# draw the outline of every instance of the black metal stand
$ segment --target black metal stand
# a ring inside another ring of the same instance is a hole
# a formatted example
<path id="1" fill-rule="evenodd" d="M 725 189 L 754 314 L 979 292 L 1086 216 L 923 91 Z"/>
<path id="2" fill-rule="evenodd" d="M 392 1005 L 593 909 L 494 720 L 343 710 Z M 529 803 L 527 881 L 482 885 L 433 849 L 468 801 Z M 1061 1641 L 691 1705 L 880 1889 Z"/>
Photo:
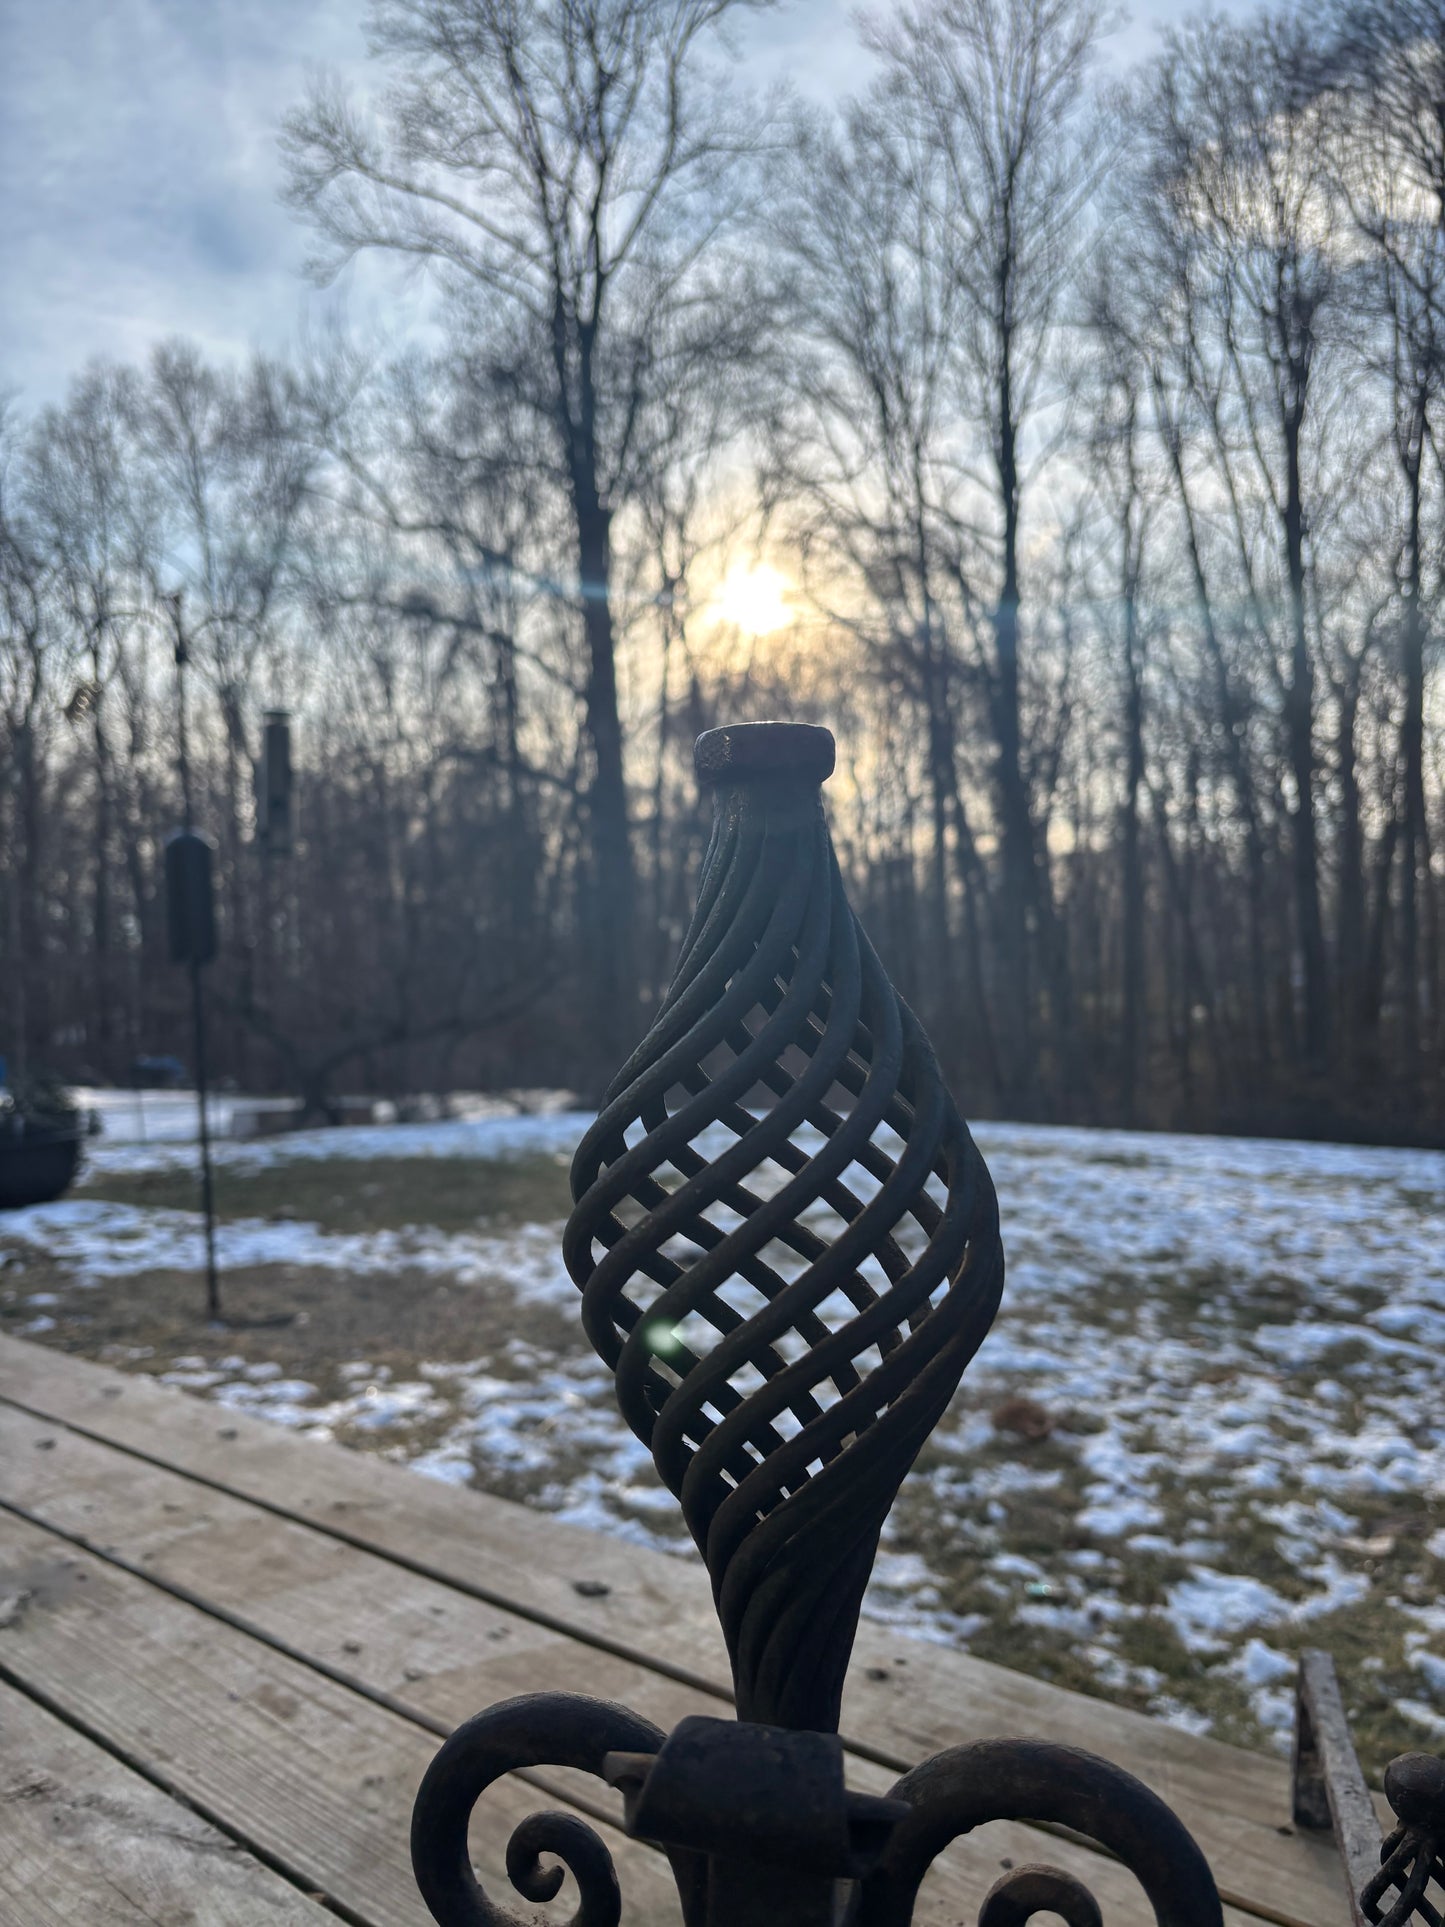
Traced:
<path id="1" fill-rule="evenodd" d="M 194 830 L 192 789 L 188 750 L 185 671 L 190 659 L 182 612 L 182 595 L 179 590 L 168 596 L 175 632 L 177 755 L 183 802 L 183 828 L 166 846 L 166 877 L 171 959 L 189 965 L 206 1253 L 206 1301 L 209 1320 L 219 1322 L 221 1314 L 216 1256 L 214 1198 L 207 1101 L 208 1090 L 202 966 L 215 955 L 216 941 L 210 844 Z"/>
<path id="2" fill-rule="evenodd" d="M 215 1214 L 208 1114 L 208 1084 L 203 990 L 200 961 L 194 956 L 190 962 L 195 1070 L 197 1093 L 199 1144 L 201 1155 L 202 1199 L 205 1222 L 207 1311 L 212 1322 L 219 1322 L 221 1315 L 215 1240 Z"/>

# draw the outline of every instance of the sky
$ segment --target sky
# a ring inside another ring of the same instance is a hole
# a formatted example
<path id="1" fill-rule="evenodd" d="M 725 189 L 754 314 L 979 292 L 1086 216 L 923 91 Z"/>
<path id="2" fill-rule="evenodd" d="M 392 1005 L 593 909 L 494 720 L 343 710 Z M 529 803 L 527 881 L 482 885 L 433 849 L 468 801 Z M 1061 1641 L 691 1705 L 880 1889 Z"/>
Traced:
<path id="1" fill-rule="evenodd" d="M 23 410 L 61 399 L 69 381 L 91 357 L 140 360 L 157 341 L 184 334 L 216 357 L 285 349 L 339 316 L 369 332 L 403 333 L 420 296 L 378 263 L 349 271 L 336 288 L 319 292 L 303 278 L 308 234 L 279 203 L 278 124 L 316 75 L 331 73 L 363 90 L 377 81 L 362 29 L 364 0 L 0 0 L 0 314 L 0 393 L 14 392 Z M 854 0 L 787 0 L 749 22 L 742 53 L 760 81 L 784 79 L 815 99 L 840 96 L 867 77 L 853 22 Z M 1157 0 L 1115 40 L 1115 58 L 1148 51 L 1158 23 L 1181 17 L 1186 0 Z"/>

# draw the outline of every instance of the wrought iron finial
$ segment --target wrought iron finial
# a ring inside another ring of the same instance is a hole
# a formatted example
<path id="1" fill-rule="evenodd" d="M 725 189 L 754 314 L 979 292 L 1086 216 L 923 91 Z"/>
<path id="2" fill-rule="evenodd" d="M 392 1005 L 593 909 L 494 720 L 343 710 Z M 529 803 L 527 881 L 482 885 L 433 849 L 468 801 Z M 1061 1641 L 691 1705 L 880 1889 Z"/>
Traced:
<path id="1" fill-rule="evenodd" d="M 1004 1264 L 993 1186 L 917 1020 L 896 993 L 848 905 L 818 791 L 834 765 L 832 735 L 800 724 L 757 724 L 709 732 L 696 744 L 697 773 L 716 790 L 714 828 L 676 975 L 651 1030 L 618 1076 L 575 1157 L 564 1249 L 590 1340 L 614 1371 L 620 1408 L 676 1496 L 708 1567 L 736 1678 L 737 1720 L 686 1718 L 666 1737 L 622 1708 L 558 1693 L 500 1703 L 457 1729 L 428 1769 L 413 1812 L 413 1858 L 422 1892 L 441 1927 L 519 1927 L 476 1883 L 467 1854 L 467 1818 L 481 1790 L 506 1768 L 559 1763 L 597 1773 L 623 1794 L 628 1830 L 669 1852 L 687 1927 L 907 1927 L 926 1867 L 953 1837 L 994 1820 L 1043 1820 L 1091 1836 L 1135 1870 L 1163 1927 L 1223 1927 L 1215 1886 L 1197 1846 L 1167 1807 L 1122 1769 L 1074 1750 L 1022 1739 L 951 1748 L 911 1772 L 883 1799 L 847 1789 L 837 1713 L 861 1602 L 887 1509 L 993 1320 Z M 559 1877 L 537 1863 L 543 1851 L 575 1872 L 582 1900 L 573 1927 L 618 1927 L 622 1904 L 603 1840 L 576 1817 L 544 1813 L 516 1830 L 507 1855 L 512 1884 L 528 1898 L 550 1898 Z M 1011 1869 L 984 1900 L 979 1927 L 1013 1927 L 1051 1910 L 1076 1927 L 1099 1927 L 1099 1909 L 1080 1881 L 1054 1868 Z"/>
<path id="2" fill-rule="evenodd" d="M 1438 1904 L 1445 1900 L 1445 1757 L 1415 1753 L 1398 1756 L 1384 1769 L 1384 1792 L 1399 1823 L 1380 1844 L 1380 1869 L 1360 1892 L 1360 1906 L 1365 1919 L 1382 1927 L 1410 1927 L 1410 1922 L 1439 1920 Z"/>
<path id="3" fill-rule="evenodd" d="M 1004 1275 L 995 1196 L 986 1167 L 946 1089 L 922 1027 L 896 993 L 848 904 L 817 791 L 834 764 L 832 735 L 807 725 L 763 724 L 711 731 L 697 742 L 697 771 L 716 787 L 715 825 L 679 967 L 652 1029 L 614 1082 L 572 1165 L 575 1207 L 563 1243 L 590 1340 L 615 1373 L 621 1410 L 675 1496 L 707 1565 L 733 1664 L 740 1717 L 817 1731 L 834 1730 L 856 1621 L 884 1518 L 907 1471 L 944 1410 L 997 1311 Z"/>

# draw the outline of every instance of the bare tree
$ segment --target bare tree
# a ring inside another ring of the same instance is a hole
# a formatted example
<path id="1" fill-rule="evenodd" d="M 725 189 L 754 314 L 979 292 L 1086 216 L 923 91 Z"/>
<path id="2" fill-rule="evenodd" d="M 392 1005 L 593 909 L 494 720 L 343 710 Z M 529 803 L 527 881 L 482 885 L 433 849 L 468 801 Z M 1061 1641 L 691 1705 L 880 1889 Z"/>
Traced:
<path id="1" fill-rule="evenodd" d="M 246 972 L 265 943 L 265 918 L 253 909 L 253 894 L 265 884 L 249 834 L 254 747 L 262 708 L 284 703 L 288 686 L 287 616 L 299 590 L 306 518 L 322 455 L 307 427 L 290 371 L 261 357 L 239 372 L 215 368 L 190 344 L 172 341 L 158 347 L 130 396 L 131 431 L 158 522 L 154 544 L 141 565 L 168 646 L 184 645 L 219 720 L 224 759 L 215 822 L 221 847 L 221 880 L 228 912 L 230 969 Z M 243 1029 L 233 1044 L 243 1074 L 245 1045 Z"/>
<path id="2" fill-rule="evenodd" d="M 595 964 L 600 1014 L 609 1030 L 629 1031 L 635 889 L 626 792 L 613 599 L 614 519 L 629 497 L 648 405 L 660 383 L 676 383 L 687 372 L 656 351 L 667 318 L 708 297 L 707 269 L 729 222 L 737 163 L 751 142 L 705 63 L 706 44 L 721 21 L 753 0 L 529 0 L 380 0 L 372 15 L 372 48 L 395 65 L 396 80 L 380 112 L 366 116 L 333 93 L 319 92 L 286 126 L 292 202 L 323 234 L 325 272 L 361 250 L 378 249 L 431 264 L 454 300 L 486 317 L 489 347 L 550 430 L 550 460 L 570 510 L 585 666 L 586 729 L 593 765 L 587 800 L 594 864 Z"/>
<path id="3" fill-rule="evenodd" d="M 24 432 L 12 403 L 0 398 L 0 718 L 5 734 L 0 746 L 0 833 L 7 851 L 4 943 L 8 961 L 13 1049 L 17 1072 L 23 1076 L 28 1067 L 31 1038 L 48 1030 L 45 973 L 39 965 L 43 936 L 41 877 L 43 854 L 46 745 L 40 735 L 54 714 L 55 686 L 65 672 L 53 627 L 47 620 L 50 565 L 23 499 Z"/>
<path id="4" fill-rule="evenodd" d="M 176 343 L 139 369 L 90 369 L 62 405 L 0 431 L 0 956 L 7 1052 L 53 1050 L 66 1073 L 118 1071 L 134 1046 L 184 1048 L 160 915 L 159 838 L 174 818 L 170 590 L 195 651 L 193 767 L 199 814 L 222 833 L 221 1069 L 253 1082 L 278 1073 L 324 1110 L 343 1076 L 395 1093 L 475 1081 L 585 1081 L 618 1056 L 637 984 L 660 975 L 692 887 L 701 833 L 686 737 L 721 717 L 790 711 L 835 723 L 844 755 L 832 802 L 840 859 L 975 1108 L 1104 1121 L 1438 1136 L 1445 924 L 1438 629 L 1445 574 L 1445 0 L 1325 0 L 1186 27 L 1120 100 L 1092 94 L 1093 0 L 916 0 L 868 29 L 876 81 L 834 115 L 801 116 L 760 170 L 705 61 L 708 39 L 745 0 L 380 0 L 372 26 L 397 84 L 373 114 L 321 93 L 289 130 L 293 194 L 337 262 L 370 248 L 435 269 L 434 338 L 388 363 L 341 339 L 300 366 L 221 366 Z M 259 707 L 278 696 L 296 711 L 301 785 L 294 859 L 266 868 L 251 837 L 247 775 Z M 799 578 L 797 626 L 745 640 L 699 589 L 745 543 Z M 1113 131 L 1107 194 L 1096 106 Z"/>
<path id="5" fill-rule="evenodd" d="M 61 700 L 64 721 L 89 750 L 90 833 L 86 911 L 88 941 L 82 953 L 91 977 L 85 1031 L 91 1066 L 111 1077 L 120 1071 L 124 1022 L 116 881 L 128 871 L 138 910 L 145 885 L 133 860 L 139 829 L 128 807 L 129 763 L 120 748 L 118 707 L 129 693 L 132 716 L 144 672 L 132 673 L 127 657 L 147 640 L 142 561 L 154 537 L 154 514 L 143 474 L 136 468 L 130 427 L 135 387 L 134 372 L 97 364 L 78 380 L 64 406 L 46 409 L 32 429 L 23 496 L 35 542 L 47 561 L 52 619 L 73 662 L 73 681 Z"/>
<path id="6" fill-rule="evenodd" d="M 1412 1082 L 1421 1073 L 1422 1007 L 1434 1026 L 1439 936 L 1431 969 L 1421 972 L 1420 902 L 1432 913 L 1425 776 L 1426 647 L 1442 588 L 1438 527 L 1433 541 L 1427 529 L 1429 472 L 1440 480 L 1439 415 L 1445 388 L 1445 8 L 1436 0 L 1352 0 L 1339 23 L 1331 63 L 1349 110 L 1339 154 L 1339 187 L 1368 250 L 1372 293 L 1364 330 L 1366 351 L 1386 380 L 1390 401 L 1390 440 L 1405 501 L 1397 571 L 1399 670 L 1403 698 L 1398 749 L 1401 780 L 1399 947 L 1402 1070 Z"/>
<path id="7" fill-rule="evenodd" d="M 926 923 L 928 1008 L 935 1033 L 962 1048 L 964 1029 L 996 1077 L 983 944 L 990 889 L 962 788 L 960 742 L 965 694 L 981 687 L 980 637 L 988 622 L 966 482 L 957 473 L 958 416 L 957 363 L 962 316 L 960 248 L 966 236 L 951 218 L 951 181 L 931 134 L 920 123 L 894 122 L 882 91 L 848 107 L 837 129 L 818 117 L 801 119 L 772 227 L 787 268 L 781 315 L 789 353 L 771 429 L 769 460 L 791 538 L 804 550 L 814 599 L 829 621 L 858 638 L 881 686 L 917 717 L 928 802 Z M 962 891 L 970 1025 L 961 1025 L 951 912 L 955 871 Z"/>
<path id="8" fill-rule="evenodd" d="M 1209 425 L 1251 619 L 1272 653 L 1292 789 L 1290 804 L 1296 925 L 1304 981 L 1303 1050 L 1308 1065 L 1321 1072 L 1328 1062 L 1331 1005 L 1321 895 L 1316 788 L 1316 692 L 1309 603 L 1309 417 L 1329 341 L 1337 274 L 1336 213 L 1322 100 L 1323 70 L 1311 24 L 1298 14 L 1278 12 L 1238 24 L 1210 18 L 1172 35 L 1144 98 L 1155 167 L 1154 194 L 1181 214 L 1196 260 L 1191 323 L 1198 398 Z M 1276 637 L 1270 618 L 1276 583 L 1286 614 L 1284 635 Z"/>
<path id="9" fill-rule="evenodd" d="M 963 414 L 985 446 L 995 551 L 992 635 L 987 692 L 1000 849 L 999 914 L 1009 1053 L 1009 1101 L 1016 1107 L 1037 1101 L 1037 1043 L 1031 993 L 1032 924 L 1042 940 L 1057 1039 L 1067 1037 L 1069 1018 L 1046 859 L 1036 819 L 1024 727 L 1022 517 L 1032 434 L 1047 397 L 1064 305 L 1089 233 L 1088 209 L 1103 155 L 1087 94 L 1090 68 L 1105 17 L 1096 0 L 927 0 L 867 24 L 864 39 L 885 65 L 883 105 L 901 127 L 916 128 L 936 153 L 947 183 L 946 215 L 960 307 L 956 361 Z"/>
<path id="10" fill-rule="evenodd" d="M 1120 1104 L 1125 1122 L 1137 1122 L 1139 1095 L 1149 1039 L 1145 940 L 1148 909 L 1143 866 L 1141 810 L 1146 773 L 1146 671 L 1149 634 L 1143 606 L 1146 547 L 1158 502 L 1146 474 L 1149 421 L 1147 368 L 1127 323 L 1113 305 L 1108 271 L 1100 271 L 1089 292 L 1089 317 L 1094 340 L 1088 408 L 1091 466 L 1111 535 L 1107 548 L 1112 566 L 1103 600 L 1103 626 L 1122 704 L 1123 784 L 1119 806 L 1120 914 L 1122 925 Z"/>

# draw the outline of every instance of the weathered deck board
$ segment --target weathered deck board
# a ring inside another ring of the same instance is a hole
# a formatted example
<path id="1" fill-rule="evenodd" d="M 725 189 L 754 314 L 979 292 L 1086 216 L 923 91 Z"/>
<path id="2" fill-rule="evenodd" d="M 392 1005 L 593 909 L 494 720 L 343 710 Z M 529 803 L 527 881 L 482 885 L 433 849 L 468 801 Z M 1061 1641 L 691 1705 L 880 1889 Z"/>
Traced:
<path id="1" fill-rule="evenodd" d="M 0 1511 L 0 1589 L 26 1596 L 24 1606 L 0 1636 L 0 1677 L 127 1760 L 245 1847 L 253 1845 L 300 1887 L 325 1894 L 349 1919 L 374 1927 L 425 1927 L 428 1920 L 410 1873 L 407 1832 L 412 1797 L 436 1741 L 418 1727 L 218 1621 L 11 1515 Z M 675 1922 L 677 1906 L 659 1856 L 618 1836 L 611 1841 L 636 1918 L 649 1927 Z M 513 1827 L 539 1804 L 535 1791 L 510 1779 L 487 1794 L 477 1841 L 479 1868 L 501 1887 L 500 1854 Z"/>
<path id="2" fill-rule="evenodd" d="M 312 1445 L 159 1387 L 11 1341 L 0 1340 L 0 1396 L 106 1445 L 115 1446 L 278 1518 L 310 1528 L 350 1551 L 368 1553 L 512 1620 L 518 1660 L 542 1633 L 584 1643 L 587 1690 L 602 1691 L 603 1661 L 630 1669 L 618 1693 L 664 1724 L 697 1702 L 672 1695 L 680 1684 L 716 1702 L 726 1694 L 726 1666 L 704 1578 L 685 1563 L 575 1531 L 486 1495 L 436 1485 L 381 1461 Z M 1290 1831 L 1284 1763 L 1187 1735 L 1096 1700 L 864 1625 L 845 1707 L 844 1730 L 861 1756 L 896 1770 L 947 1743 L 1027 1730 L 1093 1749 L 1137 1772 L 1178 1810 L 1208 1853 L 1227 1898 L 1246 1912 L 1295 1927 L 1334 1927 L 1349 1917 L 1330 1843 Z M 412 1703 L 425 1712 L 456 1718 L 495 1697 L 502 1677 L 517 1678 L 508 1661 L 473 1661 L 454 1679 L 460 1640 L 437 1675 L 410 1682 Z M 607 1592 L 578 1594 L 578 1578 L 602 1583 Z"/>
<path id="3" fill-rule="evenodd" d="M 329 1676 L 440 1732 L 468 1711 L 539 1684 L 624 1700 L 666 1728 L 689 1711 L 710 1710 L 716 1702 L 667 1678 L 506 1614 L 236 1500 L 0 1404 L 0 1497 L 34 1521 L 112 1559 L 122 1558 L 139 1577 L 207 1599 L 232 1627 L 283 1645 L 288 1655 L 326 1668 Z M 1000 1826 L 957 1847 L 931 1883 L 920 1927 L 974 1914 L 1003 1864 L 1048 1858 L 1085 1878 L 1121 1923 L 1143 1918 L 1133 1879 L 1088 1851 L 1020 1826 Z M 594 1781 L 553 1772 L 551 1785 L 594 1808 L 612 1797 Z M 853 1774 L 855 1783 L 883 1790 L 893 1775 L 863 1762 Z"/>
<path id="4" fill-rule="evenodd" d="M 187 1809 L 20 1693 L 0 1685 L 0 1918 L 10 1927 L 327 1927 L 334 1917 Z"/>

